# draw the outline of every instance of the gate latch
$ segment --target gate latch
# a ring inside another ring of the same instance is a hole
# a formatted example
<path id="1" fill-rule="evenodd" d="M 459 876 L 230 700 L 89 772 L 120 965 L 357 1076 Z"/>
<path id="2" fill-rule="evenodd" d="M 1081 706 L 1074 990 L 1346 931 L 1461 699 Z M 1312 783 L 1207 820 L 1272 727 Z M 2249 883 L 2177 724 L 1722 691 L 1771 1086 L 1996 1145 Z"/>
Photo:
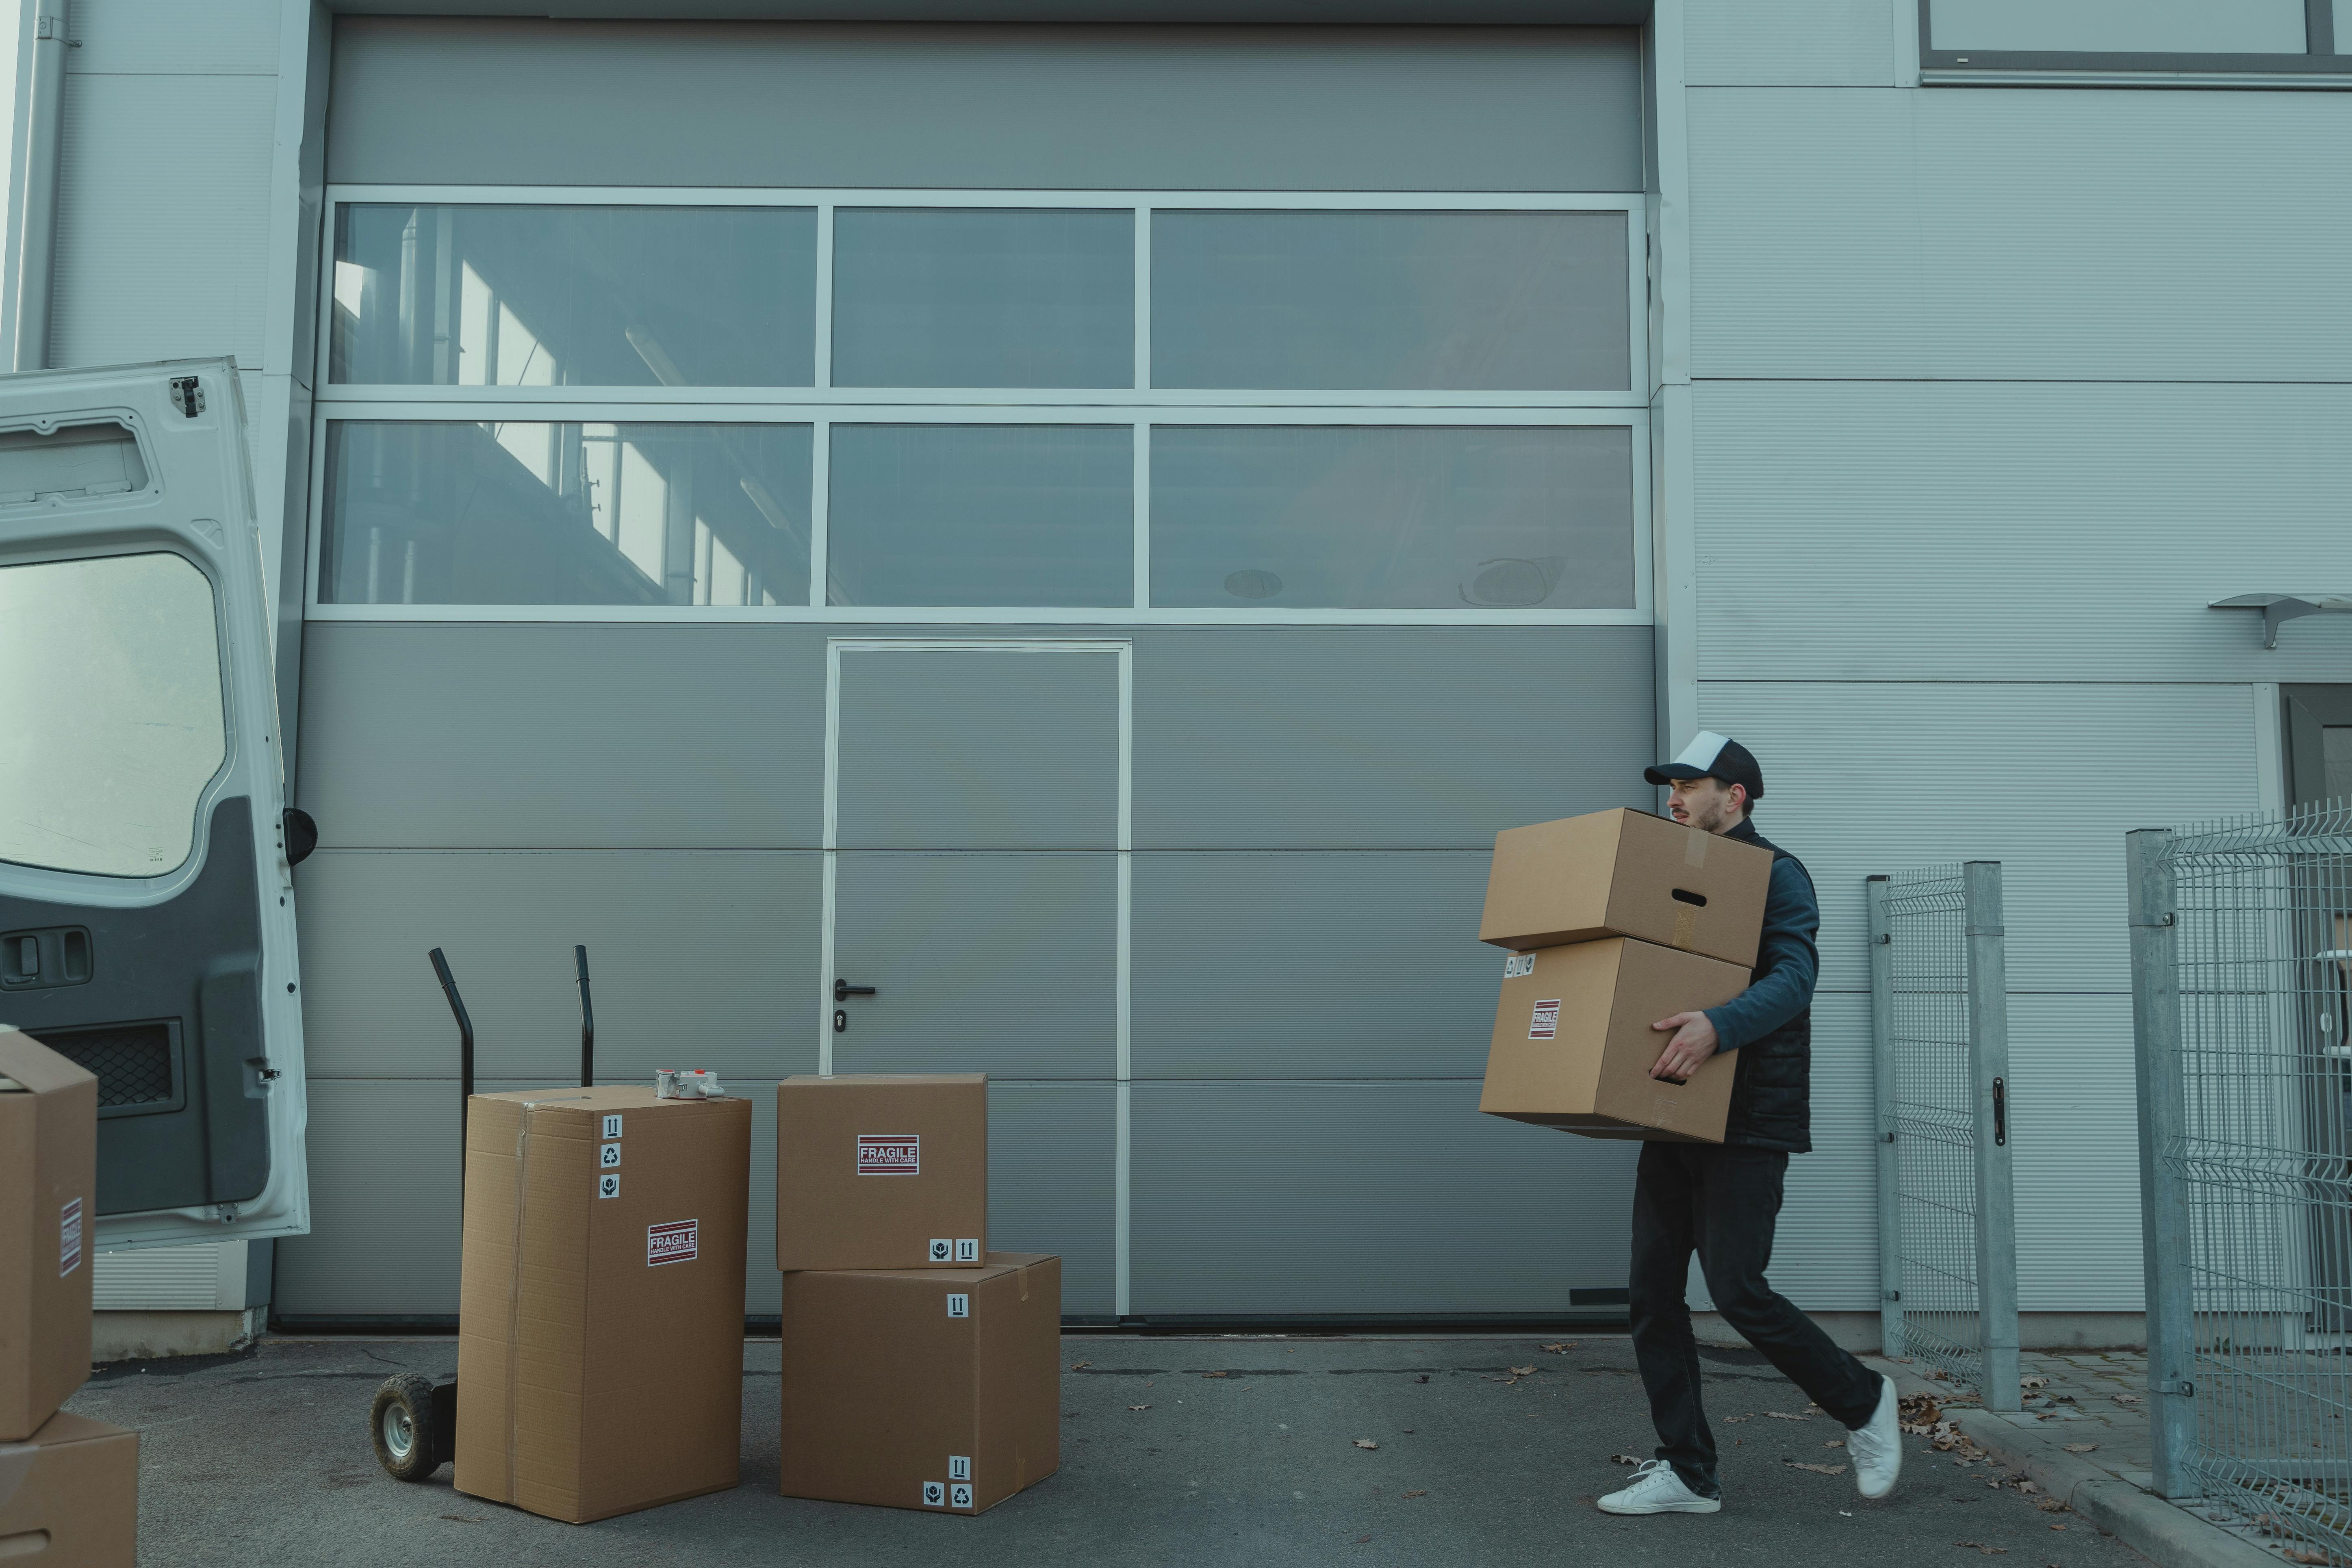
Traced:
<path id="1" fill-rule="evenodd" d="M 2184 1380 L 2151 1380 L 2150 1385 L 2151 1391 L 2158 1394 L 2169 1394 L 2193 1398 L 2195 1391 L 2193 1381 Z"/>

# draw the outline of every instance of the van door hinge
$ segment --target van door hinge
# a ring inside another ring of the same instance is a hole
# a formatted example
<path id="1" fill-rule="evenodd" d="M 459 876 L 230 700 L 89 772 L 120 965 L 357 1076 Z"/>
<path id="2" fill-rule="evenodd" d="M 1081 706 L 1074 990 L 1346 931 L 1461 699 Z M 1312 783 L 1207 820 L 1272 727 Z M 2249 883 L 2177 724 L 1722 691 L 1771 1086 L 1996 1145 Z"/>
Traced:
<path id="1" fill-rule="evenodd" d="M 194 376 L 172 378 L 169 383 L 171 402 L 185 417 L 194 418 L 205 409 L 205 397 L 198 378 Z"/>

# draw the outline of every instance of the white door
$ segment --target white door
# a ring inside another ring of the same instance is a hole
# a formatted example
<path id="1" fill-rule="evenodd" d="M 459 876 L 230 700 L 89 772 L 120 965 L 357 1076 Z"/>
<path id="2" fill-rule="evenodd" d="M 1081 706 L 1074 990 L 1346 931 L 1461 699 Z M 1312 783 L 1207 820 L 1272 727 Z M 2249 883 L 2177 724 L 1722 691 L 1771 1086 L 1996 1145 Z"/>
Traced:
<path id="1" fill-rule="evenodd" d="M 0 376 L 0 679 L 6 680 L 9 735 L 0 750 L 0 1017 L 87 1067 L 100 1079 L 96 1240 L 100 1249 L 297 1234 L 308 1229 L 304 1096 L 291 868 L 314 835 L 285 811 L 266 600 L 238 379 L 228 360 Z"/>

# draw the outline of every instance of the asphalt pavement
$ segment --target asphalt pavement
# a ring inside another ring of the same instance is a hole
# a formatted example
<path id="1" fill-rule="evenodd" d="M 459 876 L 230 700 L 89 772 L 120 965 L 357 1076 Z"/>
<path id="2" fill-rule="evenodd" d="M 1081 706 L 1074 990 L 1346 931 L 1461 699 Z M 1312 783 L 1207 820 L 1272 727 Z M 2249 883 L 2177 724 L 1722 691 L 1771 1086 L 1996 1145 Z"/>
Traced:
<path id="1" fill-rule="evenodd" d="M 365 1418 L 374 1385 L 394 1372 L 453 1373 L 454 1339 L 269 1341 L 241 1355 L 106 1367 L 67 1407 L 142 1430 L 141 1560 L 147 1564 L 823 1564 L 830 1568 L 953 1561 L 967 1567 L 1150 1564 L 1376 1568 L 1457 1563 L 1496 1568 L 1569 1563 L 1918 1564 L 2006 1557 L 2005 1568 L 2145 1563 L 2079 1515 L 2049 1511 L 1999 1468 L 1906 1445 L 1906 1477 L 1892 1498 L 1873 1504 L 1855 1496 L 1839 1428 L 1751 1352 L 1707 1351 L 1706 1399 L 1722 1442 L 1727 1508 L 1718 1515 L 1616 1520 L 1591 1506 L 1630 1473 L 1612 1455 L 1647 1456 L 1654 1443 L 1629 1344 L 1622 1339 L 1072 1336 L 1063 1342 L 1063 1469 L 983 1515 L 963 1517 L 783 1499 L 774 1492 L 779 1391 L 774 1341 L 748 1341 L 741 1483 L 736 1489 L 585 1526 L 563 1525 L 455 1492 L 446 1467 L 429 1485 L 394 1482 L 374 1464 Z"/>

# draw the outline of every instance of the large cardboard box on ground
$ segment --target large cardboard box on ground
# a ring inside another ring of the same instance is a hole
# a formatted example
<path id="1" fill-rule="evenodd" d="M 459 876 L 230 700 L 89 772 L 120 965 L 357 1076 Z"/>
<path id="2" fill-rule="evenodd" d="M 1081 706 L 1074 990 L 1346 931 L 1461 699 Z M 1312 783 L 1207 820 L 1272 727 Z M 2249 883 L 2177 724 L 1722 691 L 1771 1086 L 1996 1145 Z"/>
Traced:
<path id="1" fill-rule="evenodd" d="M 70 1413 L 55 1414 L 26 1442 L 0 1444 L 0 1563 L 24 1562 L 38 1568 L 135 1568 L 138 1512 L 139 1434 Z"/>
<path id="2" fill-rule="evenodd" d="M 1772 858 L 1769 851 L 1640 812 L 1619 809 L 1501 831 L 1497 833 L 1479 940 L 1517 952 L 1623 935 L 1750 968 L 1756 962 Z"/>
<path id="3" fill-rule="evenodd" d="M 1723 1137 L 1737 1053 L 1717 1053 L 1682 1085 L 1648 1076 L 1669 1037 L 1650 1027 L 1664 1016 L 1720 1005 L 1747 989 L 1750 972 L 1743 967 L 1622 937 L 1517 953 L 1507 959 L 1480 1108 L 1486 1113 L 1594 1136 L 1719 1142 Z"/>
<path id="4" fill-rule="evenodd" d="M 984 1074 L 793 1076 L 777 1089 L 777 1261 L 783 1271 L 971 1267 L 987 1256 L 987 1085 Z"/>
<path id="5" fill-rule="evenodd" d="M 803 1271 L 784 1275 L 782 1310 L 782 1490 L 788 1496 L 959 1513 L 978 1513 L 1058 1469 L 1060 1258 L 997 1252 L 982 1267 L 950 1270 Z"/>
<path id="6" fill-rule="evenodd" d="M 91 1276 L 88 1240 L 94 1217 L 97 1079 L 91 1073 L 18 1031 L 0 1025 L 0 1442 L 29 1438 L 89 1376 L 91 1350 Z"/>
<path id="7" fill-rule="evenodd" d="M 751 1104 L 746 1099 L 656 1100 L 651 1088 L 611 1087 L 477 1095 L 468 1102 L 454 1485 L 460 1491 L 573 1523 L 596 1520 L 738 1484 Z"/>

